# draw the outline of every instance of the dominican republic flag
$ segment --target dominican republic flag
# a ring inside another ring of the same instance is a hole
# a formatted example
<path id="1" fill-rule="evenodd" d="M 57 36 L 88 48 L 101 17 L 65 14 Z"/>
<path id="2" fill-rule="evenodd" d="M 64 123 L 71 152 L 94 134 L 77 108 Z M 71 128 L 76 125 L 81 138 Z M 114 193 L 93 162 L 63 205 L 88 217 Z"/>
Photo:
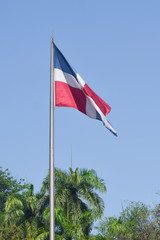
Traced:
<path id="1" fill-rule="evenodd" d="M 110 112 L 111 108 L 111 107 L 96 94 L 89 87 L 80 76 L 79 74 L 74 71 L 65 58 L 58 48 L 57 48 L 55 44 L 54 45 L 54 70 L 55 92 L 55 106 L 67 107 L 71 107 L 77 109 L 91 118 L 101 120 L 104 124 L 113 134 L 117 136 L 117 132 L 116 132 L 108 121 L 107 121 L 105 116 Z"/>

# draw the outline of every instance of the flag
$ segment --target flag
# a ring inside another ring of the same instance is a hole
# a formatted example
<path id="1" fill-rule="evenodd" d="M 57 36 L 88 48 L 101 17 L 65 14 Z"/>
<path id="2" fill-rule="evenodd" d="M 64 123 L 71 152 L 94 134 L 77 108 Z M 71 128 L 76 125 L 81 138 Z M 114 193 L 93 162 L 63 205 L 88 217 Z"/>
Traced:
<path id="1" fill-rule="evenodd" d="M 54 43 L 54 70 L 55 92 L 55 106 L 64 107 L 71 107 L 76 109 L 85 114 L 89 117 L 96 119 L 101 120 L 105 126 L 106 127 L 115 135 L 117 136 L 117 133 L 113 128 L 106 118 L 106 115 L 110 112 L 111 108 L 108 104 L 104 101 L 95 93 L 91 89 L 84 81 L 76 71 L 75 72 L 63 55 Z"/>

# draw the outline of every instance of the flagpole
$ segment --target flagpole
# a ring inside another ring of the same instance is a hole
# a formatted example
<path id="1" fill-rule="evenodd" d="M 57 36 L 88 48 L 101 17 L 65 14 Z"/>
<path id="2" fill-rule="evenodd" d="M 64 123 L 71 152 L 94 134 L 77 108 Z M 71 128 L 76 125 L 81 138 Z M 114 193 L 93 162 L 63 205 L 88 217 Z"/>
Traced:
<path id="1" fill-rule="evenodd" d="M 54 234 L 54 39 L 52 36 L 51 41 L 51 50 L 50 69 L 50 144 L 49 155 L 50 161 L 49 165 L 50 179 L 50 240 L 54 240 L 55 239 Z"/>

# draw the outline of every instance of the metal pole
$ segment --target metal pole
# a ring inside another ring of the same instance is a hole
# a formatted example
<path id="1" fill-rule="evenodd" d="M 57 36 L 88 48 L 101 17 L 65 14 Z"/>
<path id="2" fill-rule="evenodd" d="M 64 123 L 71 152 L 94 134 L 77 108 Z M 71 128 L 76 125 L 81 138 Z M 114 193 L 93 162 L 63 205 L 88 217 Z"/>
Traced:
<path id="1" fill-rule="evenodd" d="M 54 236 L 54 40 L 52 36 L 51 43 L 51 51 L 50 70 L 50 148 L 49 153 L 50 151 L 50 167 L 49 165 L 50 173 L 50 240 L 54 240 L 55 239 Z"/>

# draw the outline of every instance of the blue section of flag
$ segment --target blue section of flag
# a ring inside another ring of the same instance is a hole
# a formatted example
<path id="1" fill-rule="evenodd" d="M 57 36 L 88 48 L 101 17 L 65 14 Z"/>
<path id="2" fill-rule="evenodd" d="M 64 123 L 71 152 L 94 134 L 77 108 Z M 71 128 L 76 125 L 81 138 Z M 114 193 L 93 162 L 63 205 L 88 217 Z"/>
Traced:
<path id="1" fill-rule="evenodd" d="M 102 121 L 100 114 L 96 111 L 96 118 L 97 120 L 101 120 Z"/>
<path id="2" fill-rule="evenodd" d="M 60 51 L 56 46 L 54 43 L 54 67 L 59 69 L 66 73 L 73 75 L 77 81 L 76 74 L 75 72 L 74 72 L 69 64 L 63 55 Z"/>

